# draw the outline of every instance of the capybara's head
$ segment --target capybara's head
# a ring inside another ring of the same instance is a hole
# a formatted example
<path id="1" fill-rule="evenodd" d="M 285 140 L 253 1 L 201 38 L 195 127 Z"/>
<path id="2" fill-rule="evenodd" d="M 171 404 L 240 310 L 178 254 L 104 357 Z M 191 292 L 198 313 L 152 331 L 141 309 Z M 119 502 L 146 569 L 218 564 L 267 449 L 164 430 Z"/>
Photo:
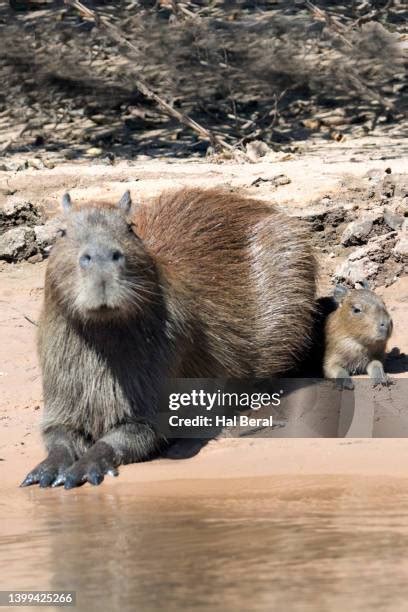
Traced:
<path id="1" fill-rule="evenodd" d="M 63 226 L 50 255 L 47 272 L 47 286 L 54 301 L 71 316 L 85 321 L 107 319 L 127 319 L 138 315 L 154 299 L 157 288 L 154 266 L 141 241 L 134 232 L 130 221 L 131 199 L 128 190 L 116 206 L 102 205 L 73 206 L 69 194 L 65 194 L 63 198 L 64 219 Z"/>
<path id="2" fill-rule="evenodd" d="M 341 285 L 337 285 L 334 292 L 334 298 L 338 305 L 336 312 L 336 322 L 341 331 L 352 339 L 357 340 L 367 346 L 378 343 L 386 342 L 391 335 L 393 327 L 393 322 L 382 299 L 371 290 L 366 283 L 362 289 L 350 289 Z"/>

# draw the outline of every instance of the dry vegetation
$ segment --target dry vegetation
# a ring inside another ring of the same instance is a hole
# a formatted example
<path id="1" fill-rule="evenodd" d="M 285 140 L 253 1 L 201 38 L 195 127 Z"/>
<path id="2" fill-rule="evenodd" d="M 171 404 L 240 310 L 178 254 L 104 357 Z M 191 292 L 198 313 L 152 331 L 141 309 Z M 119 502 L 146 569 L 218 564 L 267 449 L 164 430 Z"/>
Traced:
<path id="1" fill-rule="evenodd" d="M 245 149 L 246 143 L 259 138 L 275 148 L 291 148 L 314 133 L 339 140 L 346 134 L 364 134 L 375 128 L 401 132 L 406 104 L 405 53 L 407 37 L 404 27 L 408 13 L 402 1 L 367 0 L 348 2 L 324 2 L 256 0 L 179 2 L 175 0 L 103 1 L 84 2 L 90 13 L 78 2 L 17 0 L 0 8 L 0 73 L 3 86 L 0 95 L 0 146 L 6 152 L 26 150 L 27 146 L 61 151 L 67 157 L 77 157 L 93 146 L 109 154 L 130 157 L 152 151 L 173 155 L 205 154 L 210 143 L 224 149 Z M 16 126 L 16 134 L 1 136 L 10 123 Z M 187 114 L 196 125 L 183 119 L 178 113 Z"/>

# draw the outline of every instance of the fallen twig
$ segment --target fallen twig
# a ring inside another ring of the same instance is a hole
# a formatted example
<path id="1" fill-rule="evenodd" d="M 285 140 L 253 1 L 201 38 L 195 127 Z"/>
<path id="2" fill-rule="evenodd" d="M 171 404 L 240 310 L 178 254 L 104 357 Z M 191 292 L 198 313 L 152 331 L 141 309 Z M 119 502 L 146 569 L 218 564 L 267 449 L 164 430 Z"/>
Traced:
<path id="1" fill-rule="evenodd" d="M 360 17 L 353 23 L 351 27 L 359 26 L 372 20 L 377 19 L 381 16 L 385 14 L 393 5 L 393 0 L 388 0 L 385 6 L 378 8 L 373 9 L 372 11 Z"/>
<path id="2" fill-rule="evenodd" d="M 27 315 L 19 310 L 19 309 L 12 305 L 6 300 L 0 300 L 0 303 L 7 304 L 8 308 L 9 307 L 16 312 L 21 316 L 27 320 L 27 321 L 33 325 L 38 327 L 38 323 L 32 319 Z"/>
<path id="3" fill-rule="evenodd" d="M 33 325 L 38 327 L 38 323 L 36 322 L 32 319 L 26 315 L 25 314 L 23 315 L 26 320 Z"/>

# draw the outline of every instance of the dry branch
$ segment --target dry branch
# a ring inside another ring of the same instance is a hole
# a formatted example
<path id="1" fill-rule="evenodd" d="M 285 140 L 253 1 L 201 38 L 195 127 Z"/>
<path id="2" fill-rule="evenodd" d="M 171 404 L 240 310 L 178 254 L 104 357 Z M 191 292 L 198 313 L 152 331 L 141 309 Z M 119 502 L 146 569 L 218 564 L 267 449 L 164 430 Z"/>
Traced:
<path id="1" fill-rule="evenodd" d="M 83 154 L 90 146 L 114 156 L 132 156 L 155 149 L 181 156 L 189 145 L 193 156 L 201 156 L 206 148 L 199 143 L 204 139 L 232 155 L 239 155 L 249 141 L 260 140 L 282 150 L 298 146 L 296 142 L 318 131 L 324 136 L 332 124 L 331 115 L 339 116 L 335 123 L 345 135 L 357 136 L 372 130 L 377 120 L 379 129 L 386 131 L 403 118 L 405 85 L 402 33 L 406 21 L 403 0 L 391 0 L 380 10 L 378 0 L 358 0 L 354 3 L 309 1 L 298 8 L 288 2 L 271 3 L 267 0 L 232 3 L 219 0 L 210 3 L 197 0 L 165 0 L 136 2 L 132 0 L 67 0 L 64 8 L 54 1 L 48 10 L 15 13 L 0 3 L 0 22 L 4 24 L 0 38 L 0 75 L 3 86 L 0 96 L 2 124 L 18 126 L 13 137 L 1 130 L 5 155 L 17 149 L 16 136 L 20 127 L 30 124 L 18 137 L 20 145 L 55 151 L 68 159 Z M 320 115 L 329 113 L 329 123 L 319 120 Z"/>
<path id="2" fill-rule="evenodd" d="M 355 45 L 344 35 L 348 32 L 348 28 L 341 23 L 339 19 L 331 15 L 326 11 L 317 7 L 307 0 L 306 5 L 316 19 L 324 22 L 329 30 L 333 32 L 334 35 L 339 37 L 351 50 Z M 394 106 L 391 101 L 384 101 L 383 98 L 371 89 L 363 82 L 354 69 L 349 67 L 348 78 L 357 90 L 363 92 L 366 96 L 379 104 L 385 108 L 393 108 Z M 390 1 L 387 5 L 390 5 Z"/>
<path id="3" fill-rule="evenodd" d="M 135 78 L 135 83 L 138 89 L 149 99 L 153 100 L 164 113 L 168 116 L 175 119 L 180 123 L 193 130 L 202 140 L 209 141 L 214 147 L 225 151 L 232 152 L 235 148 L 218 135 L 212 132 L 197 122 L 187 115 L 176 110 L 164 99 L 155 93 L 143 77 L 139 75 Z M 84 18 L 94 22 L 96 26 L 104 29 L 115 42 L 126 45 L 132 51 L 138 52 L 138 49 L 129 41 L 124 37 L 120 29 L 111 23 L 109 19 L 88 8 L 78 0 L 64 0 L 65 4 L 71 6 L 79 11 Z"/>

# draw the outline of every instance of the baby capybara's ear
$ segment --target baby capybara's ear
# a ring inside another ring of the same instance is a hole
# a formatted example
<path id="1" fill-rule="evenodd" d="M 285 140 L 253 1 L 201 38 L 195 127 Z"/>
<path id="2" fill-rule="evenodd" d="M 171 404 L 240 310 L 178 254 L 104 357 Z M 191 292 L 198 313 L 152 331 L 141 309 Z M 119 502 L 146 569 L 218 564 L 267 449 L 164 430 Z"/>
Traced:
<path id="1" fill-rule="evenodd" d="M 65 213 L 68 213 L 72 207 L 72 201 L 70 196 L 69 193 L 65 193 L 62 198 L 62 207 Z"/>
<path id="2" fill-rule="evenodd" d="M 122 210 L 127 216 L 129 212 L 132 204 L 132 202 L 130 192 L 128 189 L 122 196 L 119 201 L 118 204 L 118 208 Z"/>
<path id="3" fill-rule="evenodd" d="M 356 282 L 355 288 L 358 289 L 370 290 L 370 286 L 368 281 L 365 279 L 363 280 L 362 280 L 357 283 Z"/>
<path id="4" fill-rule="evenodd" d="M 343 301 L 347 294 L 348 294 L 349 290 L 346 286 L 338 284 L 335 288 L 333 293 L 333 297 L 336 303 L 339 304 Z"/>

